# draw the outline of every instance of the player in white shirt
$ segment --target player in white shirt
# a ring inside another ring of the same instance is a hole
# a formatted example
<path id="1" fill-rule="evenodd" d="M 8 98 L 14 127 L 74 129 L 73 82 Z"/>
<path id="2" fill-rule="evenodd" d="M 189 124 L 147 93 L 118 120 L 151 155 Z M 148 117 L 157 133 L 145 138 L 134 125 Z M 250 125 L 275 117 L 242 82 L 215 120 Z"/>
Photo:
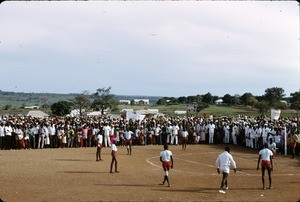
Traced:
<path id="1" fill-rule="evenodd" d="M 269 148 L 268 150 L 268 145 L 266 142 L 264 145 L 264 149 L 260 150 L 258 160 L 257 166 L 257 170 L 259 169 L 259 165 L 261 160 L 261 165 L 262 179 L 263 189 L 267 189 L 265 187 L 265 178 L 264 180 L 265 175 L 265 171 L 267 168 L 269 179 L 269 189 L 272 189 L 272 178 L 271 173 L 273 170 L 273 163 L 272 159 L 273 157 L 273 153 Z"/>
<path id="2" fill-rule="evenodd" d="M 125 145 L 126 143 L 127 149 L 127 155 L 131 155 L 132 151 L 132 138 L 134 134 L 131 130 L 128 129 L 130 128 L 126 128 L 125 132 L 124 133 Z"/>
<path id="3" fill-rule="evenodd" d="M 101 154 L 101 150 L 103 142 L 103 137 L 101 133 L 100 132 L 99 130 L 95 135 L 98 135 L 96 136 L 97 146 L 96 157 L 96 161 L 102 161 Z"/>
<path id="4" fill-rule="evenodd" d="M 183 129 L 181 133 L 182 141 L 182 150 L 186 150 L 186 147 L 188 139 L 188 135 L 189 135 L 186 129 L 185 128 L 184 126 Z"/>
<path id="5" fill-rule="evenodd" d="M 220 174 L 221 173 L 223 174 L 222 179 L 219 191 L 219 193 L 225 194 L 225 192 L 223 189 L 225 184 L 225 186 L 226 191 L 229 187 L 227 182 L 228 176 L 230 172 L 230 166 L 232 166 L 234 170 L 235 173 L 236 171 L 236 164 L 231 154 L 230 153 L 230 149 L 229 147 L 225 147 L 225 151 L 219 155 L 216 161 L 217 172 Z"/>
<path id="6" fill-rule="evenodd" d="M 116 141 L 114 138 L 111 143 L 111 155 L 112 157 L 110 169 L 110 173 L 114 173 L 112 172 L 113 166 L 114 163 L 115 165 L 115 172 L 118 173 L 120 172 L 117 170 L 117 157 L 116 159 L 117 155 L 117 150 Z"/>
<path id="7" fill-rule="evenodd" d="M 173 160 L 172 153 L 169 149 L 168 151 L 168 145 L 164 145 L 164 150 L 160 152 L 160 161 L 162 162 L 162 166 L 164 170 L 165 174 L 164 179 L 161 185 L 164 185 L 165 181 L 167 181 L 169 188 L 171 185 L 169 181 L 169 173 L 170 167 L 172 170 L 173 166 Z"/>

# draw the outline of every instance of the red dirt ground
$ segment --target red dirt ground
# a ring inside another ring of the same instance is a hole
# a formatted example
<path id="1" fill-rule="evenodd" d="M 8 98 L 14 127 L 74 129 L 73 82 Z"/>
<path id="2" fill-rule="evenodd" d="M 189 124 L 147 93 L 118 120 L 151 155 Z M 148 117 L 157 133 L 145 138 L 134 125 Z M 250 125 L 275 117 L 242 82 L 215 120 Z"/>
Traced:
<path id="1" fill-rule="evenodd" d="M 20 150 L 0 151 L 0 185 L 0 198 L 4 201 L 109 201 L 298 201 L 300 197 L 299 187 L 300 183 L 300 156 L 293 159 L 288 156 L 276 155 L 274 159 L 273 189 L 262 190 L 261 173 L 256 170 L 258 151 L 231 145 L 231 152 L 237 164 L 238 173 L 231 172 L 228 181 L 230 188 L 224 195 L 217 192 L 222 176 L 218 175 L 214 166 L 217 155 L 224 151 L 224 146 L 212 145 L 188 145 L 186 151 L 182 150 L 180 146 L 170 146 L 174 159 L 174 167 L 170 172 L 171 187 L 159 185 L 162 181 L 164 174 L 159 161 L 159 156 L 162 146 L 134 146 L 132 155 L 126 155 L 126 147 L 118 147 L 118 166 L 120 173 L 109 174 L 110 159 L 110 148 L 103 148 L 102 155 L 104 161 L 96 162 L 95 157 L 96 148 L 76 148 L 32 150 Z"/>

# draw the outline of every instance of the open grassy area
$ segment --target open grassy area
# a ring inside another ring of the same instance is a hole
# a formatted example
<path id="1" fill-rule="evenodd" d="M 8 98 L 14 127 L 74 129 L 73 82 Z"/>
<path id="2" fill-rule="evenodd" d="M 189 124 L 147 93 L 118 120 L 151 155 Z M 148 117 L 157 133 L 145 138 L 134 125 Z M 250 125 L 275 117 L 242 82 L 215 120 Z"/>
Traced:
<path id="1" fill-rule="evenodd" d="M 240 106 L 234 106 L 214 105 L 210 105 L 209 108 L 204 109 L 204 110 L 197 114 L 194 112 L 189 112 L 189 115 L 205 115 L 207 116 L 212 115 L 218 117 L 223 116 L 232 117 L 236 117 L 240 115 L 242 116 L 255 117 L 260 116 L 260 114 L 257 109 L 251 108 L 252 107 Z M 144 109 L 158 109 L 160 113 L 166 114 L 169 115 L 175 115 L 174 112 L 178 110 L 184 111 L 187 109 L 187 105 L 182 104 L 180 105 L 162 105 L 142 106 L 120 105 L 119 104 L 119 109 L 131 109 L 135 110 Z M 282 117 L 296 117 L 297 115 L 296 111 L 294 110 L 283 110 L 282 113 Z M 267 116 L 270 116 L 270 113 L 268 113 Z"/>
<path id="2" fill-rule="evenodd" d="M 188 115 L 194 116 L 195 115 L 205 115 L 207 116 L 212 115 L 218 117 L 224 116 L 231 117 L 238 117 L 239 115 L 243 116 L 254 117 L 260 116 L 260 114 L 257 110 L 250 107 L 242 106 L 235 107 L 235 106 L 214 105 L 210 105 L 209 108 L 204 109 L 204 110 L 197 114 L 194 112 L 188 112 Z M 120 112 L 123 109 L 133 109 L 134 111 L 138 110 L 157 109 L 158 109 L 160 113 L 165 114 L 169 116 L 179 116 L 181 117 L 186 115 L 175 115 L 174 111 L 186 111 L 187 109 L 187 105 L 181 104 L 179 105 L 151 105 L 147 106 L 131 105 L 119 105 L 118 107 Z M 27 114 L 30 110 L 31 109 L 27 109 L 17 108 L 18 109 L 14 109 L 6 110 L 0 109 L 0 115 L 11 114 L 17 115 L 20 114 Z M 283 110 L 281 116 L 284 117 L 296 117 L 297 115 L 296 111 L 294 110 Z M 46 110 L 42 109 L 45 113 L 51 114 L 51 110 L 49 109 Z M 267 116 L 270 116 L 270 113 L 268 113 Z"/>

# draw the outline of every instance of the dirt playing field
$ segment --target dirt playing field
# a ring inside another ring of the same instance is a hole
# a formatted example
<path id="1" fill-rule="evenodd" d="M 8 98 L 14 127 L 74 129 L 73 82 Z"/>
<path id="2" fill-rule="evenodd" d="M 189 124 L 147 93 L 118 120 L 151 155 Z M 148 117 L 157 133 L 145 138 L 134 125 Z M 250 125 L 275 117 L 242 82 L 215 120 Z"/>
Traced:
<path id="1" fill-rule="evenodd" d="M 120 173 L 109 173 L 111 159 L 110 148 L 103 148 L 102 153 L 103 161 L 96 162 L 95 152 L 97 148 L 85 148 L 29 150 L 20 150 L 0 151 L 0 185 L 0 198 L 4 201 L 10 202 L 17 201 L 135 201 L 281 201 L 298 201 L 300 197 L 300 159 L 298 155 L 295 159 L 279 155 L 274 157 L 273 189 L 262 190 L 261 173 L 256 170 L 258 151 L 231 145 L 231 152 L 237 164 L 238 173 L 231 172 L 229 176 L 229 190 L 224 194 L 217 193 L 222 176 L 217 174 L 214 164 L 217 157 L 224 150 L 224 146 L 214 145 L 188 145 L 187 150 L 183 151 L 180 146 L 171 146 L 170 149 L 173 153 L 174 161 L 174 167 L 170 172 L 171 187 L 159 185 L 162 181 L 164 174 L 159 161 L 159 154 L 163 146 L 134 146 L 132 155 L 126 155 L 126 147 L 118 147 L 118 168 Z"/>

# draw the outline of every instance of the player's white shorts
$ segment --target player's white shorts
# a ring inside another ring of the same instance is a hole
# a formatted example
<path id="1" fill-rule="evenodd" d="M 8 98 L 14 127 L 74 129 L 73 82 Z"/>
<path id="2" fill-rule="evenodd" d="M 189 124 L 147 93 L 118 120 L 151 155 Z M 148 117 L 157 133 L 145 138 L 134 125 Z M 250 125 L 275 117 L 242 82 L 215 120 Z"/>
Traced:
<path id="1" fill-rule="evenodd" d="M 229 173 L 230 171 L 230 167 L 228 166 L 221 166 L 220 169 L 221 173 Z"/>

